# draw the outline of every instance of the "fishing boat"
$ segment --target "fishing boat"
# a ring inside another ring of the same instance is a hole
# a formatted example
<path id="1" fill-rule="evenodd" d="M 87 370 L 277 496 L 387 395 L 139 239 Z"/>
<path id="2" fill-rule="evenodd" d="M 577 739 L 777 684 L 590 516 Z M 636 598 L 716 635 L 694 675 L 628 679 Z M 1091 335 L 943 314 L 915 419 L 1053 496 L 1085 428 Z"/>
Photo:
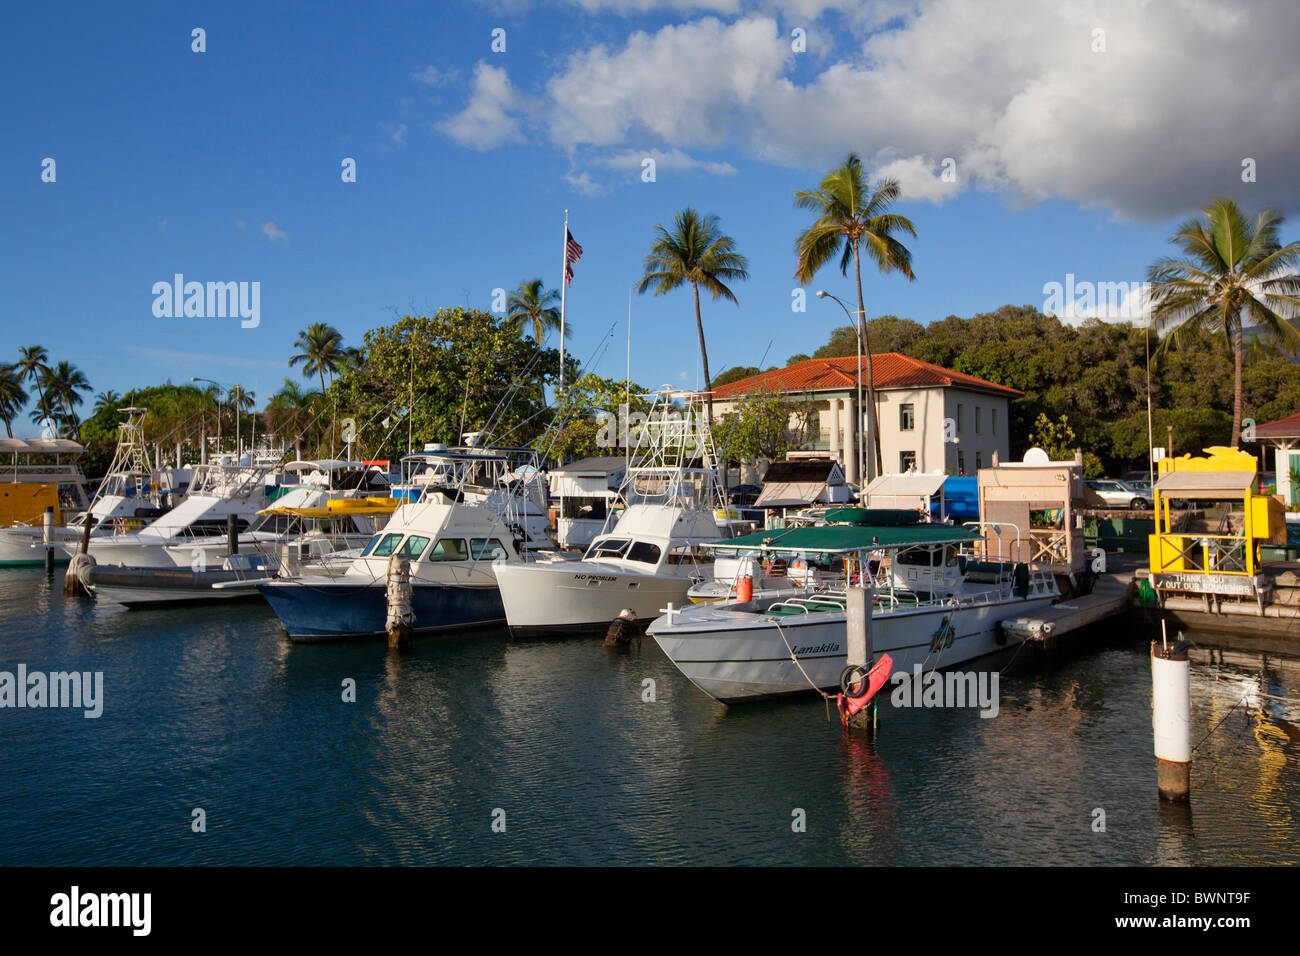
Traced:
<path id="1" fill-rule="evenodd" d="M 318 461 L 292 461 L 281 467 L 284 480 L 267 495 L 273 502 L 260 510 L 234 542 L 236 554 L 262 554 L 268 559 L 277 559 L 286 544 L 294 544 L 299 560 L 307 560 L 354 548 L 359 550 L 382 525 L 398 502 L 388 497 L 390 486 L 387 476 L 373 466 L 360 462 L 327 459 Z M 175 566 L 199 569 L 218 566 L 232 551 L 227 534 L 193 537 L 165 547 L 166 555 Z M 375 502 L 392 502 L 392 508 Z"/>
<path id="2" fill-rule="evenodd" d="M 243 532 L 252 524 L 260 510 L 268 505 L 268 490 L 275 482 L 274 474 L 279 458 L 269 453 L 239 461 L 220 458 L 197 467 L 188 495 L 183 502 L 152 520 L 139 530 L 133 531 L 118 522 L 113 534 L 91 535 L 87 551 L 97 564 L 133 567 L 175 567 L 175 562 L 166 549 L 179 545 L 193 546 L 224 541 L 230 515 L 234 518 L 237 532 Z M 61 545 L 69 555 L 79 553 L 81 541 L 66 541 Z"/>
<path id="3" fill-rule="evenodd" d="M 915 512 L 853 509 L 825 526 L 767 530 L 710 545 L 715 553 L 803 563 L 818 570 L 796 596 L 757 597 L 681 608 L 670 606 L 647 630 L 676 667 L 704 693 L 725 705 L 839 687 L 847 662 L 847 587 L 865 585 L 874 591 L 870 628 L 874 652 L 890 654 L 895 673 L 914 668 L 952 668 L 1004 650 L 999 621 L 1049 605 L 1061 596 L 1051 571 L 986 555 L 978 527 L 917 523 Z"/>
<path id="4" fill-rule="evenodd" d="M 673 403 L 674 393 L 665 390 L 643 426 L 635 453 L 637 464 L 630 468 L 619 495 L 626 504 L 611 528 L 595 537 L 580 561 L 557 556 L 525 563 L 504 564 L 495 569 L 510 631 L 522 634 L 571 634 L 605 629 L 627 611 L 641 625 L 654 619 L 667 602 L 682 602 L 690 586 L 711 576 L 711 563 L 700 554 L 699 547 L 726 534 L 716 515 L 723 508 L 710 433 L 695 404 L 688 404 L 684 412 Z"/>
<path id="5" fill-rule="evenodd" d="M 93 596 L 134 608 L 261 598 L 256 585 L 280 574 L 327 573 L 358 557 L 362 546 L 390 518 L 400 499 L 353 496 L 354 492 L 303 487 L 277 499 L 277 504 L 263 510 L 247 535 L 233 535 L 219 544 L 206 537 L 196 544 L 173 546 L 166 550 L 175 562 L 173 567 L 86 566 L 79 571 L 80 581 Z M 329 498 L 332 493 L 348 497 Z"/>
<path id="6" fill-rule="evenodd" d="M 388 610 L 387 581 L 394 562 L 407 562 L 415 634 L 503 622 L 505 617 L 493 567 L 521 561 L 528 548 L 545 543 L 532 540 L 521 514 L 526 493 L 518 482 L 509 455 L 474 448 L 439 451 L 428 449 L 406 469 L 408 477 L 431 479 L 417 485 L 406 482 L 394 489 L 400 502 L 385 525 L 342 573 L 304 568 L 299 576 L 257 582 L 256 587 L 273 609 L 290 638 L 298 642 L 381 636 L 386 633 Z"/>

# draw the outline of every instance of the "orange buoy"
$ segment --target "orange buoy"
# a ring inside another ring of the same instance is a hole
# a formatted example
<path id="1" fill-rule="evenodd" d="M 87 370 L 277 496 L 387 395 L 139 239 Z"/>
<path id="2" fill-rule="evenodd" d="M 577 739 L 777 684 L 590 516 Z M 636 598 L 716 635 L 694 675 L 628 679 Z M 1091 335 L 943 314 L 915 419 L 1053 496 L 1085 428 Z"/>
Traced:
<path id="1" fill-rule="evenodd" d="M 734 589 L 737 598 L 741 603 L 751 601 L 753 597 L 753 581 L 752 577 L 747 576 L 739 578 Z"/>

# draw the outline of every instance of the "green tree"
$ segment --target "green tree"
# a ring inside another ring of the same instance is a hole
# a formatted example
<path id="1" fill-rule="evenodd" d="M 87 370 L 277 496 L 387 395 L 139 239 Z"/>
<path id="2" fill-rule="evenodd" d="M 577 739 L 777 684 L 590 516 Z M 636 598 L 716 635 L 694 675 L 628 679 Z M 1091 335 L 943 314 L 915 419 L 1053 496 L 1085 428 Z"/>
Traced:
<path id="1" fill-rule="evenodd" d="M 304 444 L 309 438 L 308 434 L 314 421 L 318 401 L 323 397 L 320 392 L 304 389 L 292 379 L 285 378 L 281 387 L 268 401 L 266 408 L 268 424 L 273 434 L 286 437 L 288 444 L 293 446 L 296 458 L 301 458 Z"/>
<path id="2" fill-rule="evenodd" d="M 408 428 L 413 444 L 438 441 L 456 445 L 463 433 L 491 427 L 491 441 L 526 446 L 541 430 L 543 405 L 533 389 L 516 387 L 535 349 L 508 329 L 502 320 L 490 313 L 459 308 L 441 309 L 434 316 L 404 317 L 393 325 L 370 330 L 364 336 L 365 362 L 361 367 L 345 371 L 329 388 L 327 400 L 344 415 L 356 419 L 356 445 L 374 457 L 398 458 L 406 452 Z M 541 368 L 558 367 L 558 352 L 546 349 L 540 357 Z"/>
<path id="3" fill-rule="evenodd" d="M 719 374 L 712 382 L 713 387 L 716 388 L 752 377 L 760 374 L 760 368 L 737 366 L 726 370 Z"/>
<path id="4" fill-rule="evenodd" d="M 75 409 L 83 400 L 80 393 L 91 391 L 91 386 L 83 372 L 66 361 L 60 361 L 44 373 L 42 382 L 46 407 L 44 411 L 39 409 L 32 415 L 38 422 L 47 412 L 56 424 L 58 431 L 66 437 L 76 438 L 80 421 Z"/>
<path id="5" fill-rule="evenodd" d="M 791 429 L 792 416 L 806 425 L 806 416 L 800 418 L 795 402 L 778 392 L 758 391 L 753 393 L 734 411 L 723 416 L 717 436 L 719 445 L 725 441 L 728 460 L 740 462 L 754 462 L 762 458 L 773 460 L 781 458 L 792 448 L 803 442 L 803 428 Z"/>
<path id="6" fill-rule="evenodd" d="M 635 449 L 637 438 L 635 417 L 651 410 L 650 392 L 635 383 L 605 378 L 587 372 L 566 388 L 556 419 L 561 424 L 556 433 L 538 436 L 536 444 L 540 451 L 561 462 L 587 457 L 623 454 L 622 442 L 629 439 Z M 629 421 L 619 422 L 620 409 L 625 404 L 628 408 Z M 620 434 L 623 427 L 629 428 L 630 436 Z"/>
<path id="7" fill-rule="evenodd" d="M 1223 340 L 1234 357 L 1231 447 L 1239 447 L 1243 401 L 1244 322 L 1249 319 L 1260 334 L 1277 342 L 1290 353 L 1300 352 L 1300 334 L 1290 321 L 1300 316 L 1300 278 L 1294 271 L 1300 258 L 1300 243 L 1281 244 L 1278 237 L 1283 217 L 1274 210 L 1263 210 L 1250 222 L 1232 199 L 1217 198 L 1203 211 L 1205 219 L 1191 219 L 1183 223 L 1169 240 L 1180 249 L 1183 258 L 1163 257 L 1148 269 L 1153 326 L 1166 334 L 1160 348 L 1177 347 L 1188 332 L 1204 330 Z"/>
<path id="8" fill-rule="evenodd" d="M 560 310 L 555 306 L 560 300 L 560 293 L 556 290 L 545 290 L 542 279 L 536 278 L 522 283 L 508 295 L 506 303 L 507 314 L 506 319 L 507 326 L 516 334 L 522 334 L 526 330 L 531 331 L 536 345 L 541 346 L 548 331 L 558 331 L 560 327 Z"/>
<path id="9" fill-rule="evenodd" d="M 746 258 L 737 253 L 734 239 L 722 233 L 716 215 L 700 215 L 690 206 L 676 215 L 671 231 L 660 224 L 655 226 L 656 236 L 644 261 L 643 276 L 636 287 L 641 295 L 653 287 L 655 296 L 666 293 L 688 284 L 692 287 L 700 351 L 706 391 L 706 420 L 711 427 L 713 419 L 713 399 L 706 344 L 700 309 L 699 292 L 701 285 L 716 299 L 724 298 L 738 304 L 736 297 L 727 283 L 748 279 Z"/>
<path id="10" fill-rule="evenodd" d="M 300 333 L 294 344 L 299 351 L 290 357 L 289 364 L 291 368 L 303 363 L 302 376 L 318 375 L 322 394 L 326 391 L 326 374 L 332 379 L 344 364 L 345 358 L 341 333 L 330 324 L 316 322 Z"/>
<path id="11" fill-rule="evenodd" d="M 8 437 L 13 439 L 12 423 L 28 400 L 28 393 L 23 389 L 21 374 L 14 365 L 0 366 L 0 418 L 4 421 Z"/>
<path id="12" fill-rule="evenodd" d="M 107 406 L 120 402 L 121 398 L 120 394 L 114 390 L 110 389 L 99 393 L 95 397 L 95 402 L 91 411 L 95 414 Z"/>
<path id="13" fill-rule="evenodd" d="M 13 366 L 18 372 L 20 381 L 35 383 L 38 393 L 37 412 L 41 413 L 39 418 L 34 419 L 38 422 L 47 418 L 53 418 L 47 403 L 43 381 L 49 370 L 47 350 L 40 345 L 26 347 L 19 347 L 20 360 Z"/>
<path id="14" fill-rule="evenodd" d="M 795 206 L 816 213 L 817 219 L 796 240 L 796 280 L 802 284 L 809 284 L 822 266 L 839 255 L 841 273 L 847 277 L 850 264 L 854 266 L 858 304 L 855 324 L 861 330 L 866 316 L 861 278 L 861 257 L 864 252 L 885 275 L 895 270 L 914 281 L 910 252 L 894 235 L 901 232 L 916 237 L 915 227 L 906 217 L 886 211 L 900 196 L 900 187 L 894 179 L 884 179 L 872 191 L 856 153 L 850 153 L 843 164 L 827 173 L 816 190 L 795 192 Z M 883 470 L 877 416 L 871 349 L 864 339 L 869 426 L 874 442 L 874 468 L 868 467 L 868 481 Z"/>

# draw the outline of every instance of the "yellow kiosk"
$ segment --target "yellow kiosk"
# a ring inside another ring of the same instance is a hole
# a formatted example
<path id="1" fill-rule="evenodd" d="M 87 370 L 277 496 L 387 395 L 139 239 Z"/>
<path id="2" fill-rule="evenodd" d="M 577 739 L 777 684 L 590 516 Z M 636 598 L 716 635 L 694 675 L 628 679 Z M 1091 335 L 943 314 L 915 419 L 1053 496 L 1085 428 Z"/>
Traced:
<path id="1" fill-rule="evenodd" d="M 1263 543 L 1286 543 L 1285 510 L 1275 497 L 1256 494 L 1257 477 L 1256 458 L 1236 449 L 1218 446 L 1205 449 L 1206 457 L 1163 458 L 1158 463 L 1159 477 L 1154 486 L 1155 532 L 1149 537 L 1150 582 L 1159 594 L 1172 593 L 1199 594 L 1218 603 L 1223 597 L 1256 600 L 1261 612 L 1268 597 L 1268 580 L 1259 574 L 1259 546 Z M 1179 512 L 1192 508 L 1190 520 Z"/>

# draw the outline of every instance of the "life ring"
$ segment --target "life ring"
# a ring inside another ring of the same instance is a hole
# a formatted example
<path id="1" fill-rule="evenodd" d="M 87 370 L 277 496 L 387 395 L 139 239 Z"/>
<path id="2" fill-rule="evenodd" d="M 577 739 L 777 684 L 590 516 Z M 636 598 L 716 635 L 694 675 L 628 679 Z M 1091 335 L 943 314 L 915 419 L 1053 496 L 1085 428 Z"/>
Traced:
<path id="1" fill-rule="evenodd" d="M 843 696 L 848 699 L 859 699 L 865 695 L 869 686 L 868 676 L 869 672 L 867 668 L 861 665 L 847 665 L 842 672 L 840 680 L 840 686 Z"/>
<path id="2" fill-rule="evenodd" d="M 116 534 L 125 534 L 127 530 L 126 523 L 126 518 L 118 517 L 114 519 L 114 529 Z"/>

